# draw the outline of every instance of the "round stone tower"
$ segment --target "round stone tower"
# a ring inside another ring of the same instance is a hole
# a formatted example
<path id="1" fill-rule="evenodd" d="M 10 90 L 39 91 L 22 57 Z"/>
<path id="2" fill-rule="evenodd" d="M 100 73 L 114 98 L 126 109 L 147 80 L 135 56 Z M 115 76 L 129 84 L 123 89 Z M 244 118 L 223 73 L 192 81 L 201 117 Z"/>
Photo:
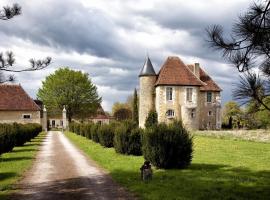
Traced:
<path id="1" fill-rule="evenodd" d="M 139 127 L 144 128 L 145 126 L 145 121 L 147 117 L 150 110 L 154 109 L 155 103 L 155 98 L 154 94 L 156 78 L 157 77 L 155 71 L 151 62 L 150 58 L 147 56 L 146 60 L 142 69 L 139 75 L 140 88 L 139 97 L 140 98 L 139 103 Z"/>

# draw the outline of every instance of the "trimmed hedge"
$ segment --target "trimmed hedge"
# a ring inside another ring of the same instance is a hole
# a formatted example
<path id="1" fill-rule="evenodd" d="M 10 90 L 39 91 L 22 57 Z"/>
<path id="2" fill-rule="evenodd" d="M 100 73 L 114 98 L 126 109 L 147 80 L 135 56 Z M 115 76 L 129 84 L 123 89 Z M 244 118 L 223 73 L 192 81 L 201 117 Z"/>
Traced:
<path id="1" fill-rule="evenodd" d="M 41 125 L 37 124 L 19 124 L 16 123 L 12 124 L 0 124 L 0 154 L 4 153 L 9 152 L 15 147 L 13 146 L 21 146 L 35 137 L 42 131 L 42 129 Z"/>
<path id="2" fill-rule="evenodd" d="M 116 152 L 119 153 L 131 155 L 142 155 L 141 146 L 141 139 L 142 129 L 137 128 L 135 123 L 130 121 L 126 121 L 117 128 L 116 128 L 115 132 L 114 141 L 114 147 Z"/>
<path id="3" fill-rule="evenodd" d="M 148 120 L 154 123 L 150 123 L 149 127 L 144 130 L 137 127 L 136 123 L 130 121 L 116 122 L 104 125 L 91 123 L 87 124 L 81 123 L 70 123 L 70 130 L 77 134 L 88 138 L 100 144 L 105 147 L 114 147 L 116 152 L 118 153 L 130 155 L 143 155 L 145 159 L 149 161 L 158 168 L 184 168 L 188 166 L 192 159 L 193 145 L 192 138 L 183 126 L 181 122 L 175 122 L 169 125 L 163 124 L 156 124 L 156 120 Z M 155 116 L 150 118 L 155 119 Z"/>
<path id="4" fill-rule="evenodd" d="M 98 130 L 98 134 L 99 142 L 102 146 L 107 147 L 113 147 L 114 131 L 114 129 L 112 125 L 109 125 L 105 124 L 107 125 L 102 125 Z"/>
<path id="5" fill-rule="evenodd" d="M 161 168 L 186 168 L 190 164 L 192 159 L 193 145 L 192 138 L 187 131 L 183 126 L 181 122 L 175 122 L 169 125 L 163 124 L 159 124 L 145 130 L 145 134 L 143 136 L 143 143 L 142 147 L 143 153 L 145 159 L 150 161 L 154 166 Z"/>

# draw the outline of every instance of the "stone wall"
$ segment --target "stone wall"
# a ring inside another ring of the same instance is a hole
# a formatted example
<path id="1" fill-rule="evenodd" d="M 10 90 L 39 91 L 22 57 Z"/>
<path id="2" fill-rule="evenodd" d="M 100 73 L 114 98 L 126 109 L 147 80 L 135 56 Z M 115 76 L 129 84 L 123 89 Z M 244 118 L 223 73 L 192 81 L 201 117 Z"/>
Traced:
<path id="1" fill-rule="evenodd" d="M 41 124 L 40 111 L 0 111 L 0 123 L 15 123 L 13 122 L 25 124 L 28 123 L 36 123 Z M 25 114 L 29 115 L 30 113 L 31 117 L 30 119 L 23 119 L 23 115 Z"/>
<path id="2" fill-rule="evenodd" d="M 207 102 L 207 92 L 200 92 L 200 109 L 201 107 L 200 116 L 200 124 L 199 129 L 205 130 L 206 129 L 220 129 L 221 127 L 221 122 L 220 117 L 221 119 L 221 114 L 220 109 L 221 111 L 221 106 L 217 99 L 220 98 L 220 92 L 212 92 L 212 102 Z M 211 114 L 209 113 L 210 111 L 211 113 Z"/>
<path id="3" fill-rule="evenodd" d="M 174 120 L 174 119 L 178 120 L 182 120 L 184 125 L 188 128 L 191 129 L 198 129 L 199 127 L 199 114 L 200 110 L 198 106 L 198 99 L 199 87 L 174 86 L 168 86 L 173 88 L 173 97 L 171 101 L 167 101 L 166 98 L 166 88 L 167 86 L 159 86 L 157 87 L 156 88 L 156 110 L 158 114 L 158 121 L 168 123 Z M 193 88 L 193 95 L 192 97 L 193 101 L 191 102 L 186 102 L 186 89 L 188 88 Z M 166 113 L 169 109 L 174 110 L 174 114 L 175 114 L 173 118 L 168 118 L 168 116 L 166 116 Z M 192 117 L 191 113 L 194 108 L 193 116 Z"/>
<path id="4" fill-rule="evenodd" d="M 141 76 L 140 79 L 140 88 L 139 95 L 140 99 L 139 106 L 139 126 L 143 128 L 144 128 L 145 121 L 147 117 L 150 110 L 154 109 L 154 103 L 155 105 L 154 98 L 154 88 L 156 80 L 156 76 Z"/>

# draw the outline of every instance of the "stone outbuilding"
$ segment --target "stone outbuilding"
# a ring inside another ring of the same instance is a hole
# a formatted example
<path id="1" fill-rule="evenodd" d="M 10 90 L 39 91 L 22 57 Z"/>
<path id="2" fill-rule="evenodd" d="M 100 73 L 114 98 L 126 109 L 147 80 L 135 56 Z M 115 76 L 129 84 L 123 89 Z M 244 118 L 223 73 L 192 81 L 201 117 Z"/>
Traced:
<path id="1" fill-rule="evenodd" d="M 25 124 L 26 123 L 36 123 L 40 124 L 41 122 L 41 110 L 40 108 L 35 102 L 25 91 L 21 86 L 22 85 L 10 84 L 0 84 L 0 123 L 15 123 L 13 122 Z"/>
<path id="2" fill-rule="evenodd" d="M 179 57 L 168 57 L 167 59 L 161 68 L 158 74 L 156 74 L 150 59 L 148 56 L 139 75 L 140 87 L 139 122 L 139 126 L 143 128 L 149 111 L 155 109 L 158 115 L 158 121 L 168 123 L 175 119 L 181 120 L 186 127 L 190 129 L 221 129 L 221 97 L 220 95 L 221 89 L 204 70 L 200 67 L 199 62 L 191 65 L 185 65 Z"/>

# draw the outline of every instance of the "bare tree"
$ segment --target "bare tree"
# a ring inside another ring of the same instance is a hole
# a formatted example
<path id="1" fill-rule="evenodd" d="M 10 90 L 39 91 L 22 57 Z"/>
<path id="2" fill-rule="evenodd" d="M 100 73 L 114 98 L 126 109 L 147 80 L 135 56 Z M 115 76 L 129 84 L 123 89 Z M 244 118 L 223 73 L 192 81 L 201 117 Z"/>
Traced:
<path id="1" fill-rule="evenodd" d="M 1 53 L 0 54 L 0 83 L 11 82 L 15 80 L 14 75 L 10 75 L 6 77 L 3 73 L 4 72 L 14 72 L 33 71 L 40 70 L 45 68 L 51 63 L 51 59 L 52 58 L 48 57 L 42 60 L 38 60 L 30 59 L 29 61 L 31 66 L 22 68 L 18 68 L 18 66 L 15 66 L 15 60 L 13 52 L 9 51 L 8 50 L 5 54 Z M 7 6 L 0 10 L 0 19 L 3 20 L 8 20 L 12 18 L 21 14 L 21 7 L 17 4 L 13 4 L 13 6 Z"/>
<path id="2" fill-rule="evenodd" d="M 270 111 L 270 107 L 263 102 L 270 96 L 270 0 L 265 1 L 261 1 L 258 3 L 254 3 L 243 15 L 239 16 L 238 22 L 234 23 L 230 38 L 224 37 L 223 28 L 219 25 L 215 25 L 207 28 L 207 30 L 210 46 L 223 52 L 223 57 L 233 64 L 238 70 L 240 74 L 240 81 L 236 86 L 233 92 L 235 99 L 246 103 L 251 101 L 255 101 L 261 105 L 266 109 Z M 255 72 L 254 68 L 258 69 L 259 72 Z"/>

